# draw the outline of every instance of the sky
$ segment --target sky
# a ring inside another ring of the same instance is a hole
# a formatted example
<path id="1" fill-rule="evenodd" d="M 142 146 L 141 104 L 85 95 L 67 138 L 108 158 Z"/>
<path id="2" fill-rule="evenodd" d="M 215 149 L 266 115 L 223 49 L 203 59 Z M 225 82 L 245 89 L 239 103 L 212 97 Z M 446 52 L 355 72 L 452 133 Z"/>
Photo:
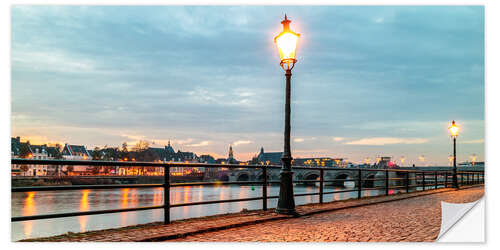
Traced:
<path id="1" fill-rule="evenodd" d="M 142 139 L 150 142 L 152 147 L 162 147 L 170 140 L 174 149 L 227 158 L 229 145 L 233 145 L 234 155 L 239 160 L 248 160 L 263 147 L 266 152 L 283 151 L 284 107 L 284 73 L 279 64 L 279 54 L 272 39 L 281 31 L 281 21 L 286 13 L 291 22 L 290 28 L 301 35 L 297 51 L 297 62 L 292 73 L 292 157 L 342 157 L 352 162 L 361 163 L 367 158 L 373 163 L 378 156 L 392 156 L 399 164 L 401 156 L 405 158 L 405 165 L 448 165 L 448 158 L 452 151 L 452 142 L 447 129 L 453 119 L 461 128 L 457 142 L 457 162 L 469 160 L 474 153 L 479 161 L 484 160 L 485 125 L 484 118 L 484 8 L 480 6 L 191 6 L 38 6 L 15 5 L 11 9 L 11 134 L 33 143 L 66 143 L 84 145 L 89 149 L 99 146 L 120 146 L 124 141 L 131 145 Z"/>

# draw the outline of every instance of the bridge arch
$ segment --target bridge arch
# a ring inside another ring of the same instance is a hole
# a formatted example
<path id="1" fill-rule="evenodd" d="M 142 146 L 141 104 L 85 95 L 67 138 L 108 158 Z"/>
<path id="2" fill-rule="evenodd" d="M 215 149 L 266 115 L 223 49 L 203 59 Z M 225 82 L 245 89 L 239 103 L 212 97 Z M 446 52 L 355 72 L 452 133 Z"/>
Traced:
<path id="1" fill-rule="evenodd" d="M 246 172 L 242 172 L 243 173 L 239 173 L 237 176 L 236 180 L 239 181 L 249 181 L 250 179 L 250 174 Z"/>
<path id="2" fill-rule="evenodd" d="M 305 185 L 310 185 L 314 186 L 319 184 L 316 182 L 305 182 L 307 180 L 319 180 L 319 171 L 308 171 L 310 172 L 305 172 L 297 175 L 297 176 L 296 180 L 301 181 L 301 180 L 304 181 L 304 182 L 300 182 L 300 184 Z"/>
<path id="3" fill-rule="evenodd" d="M 374 173 L 369 173 L 366 175 L 364 177 L 362 182 L 363 184 L 362 186 L 365 188 L 373 188 L 375 185 L 375 180 L 374 180 L 376 177 L 376 172 L 372 172 Z"/>
<path id="4" fill-rule="evenodd" d="M 259 181 L 263 181 L 264 177 L 265 176 L 261 173 L 259 173 L 258 177 L 257 175 L 257 180 Z M 268 181 L 271 180 L 271 175 L 269 174 L 267 174 L 267 179 Z"/>
<path id="5" fill-rule="evenodd" d="M 336 174 L 335 174 L 331 185 L 338 187 L 346 187 L 345 184 L 345 180 L 349 179 L 353 179 L 352 174 L 353 173 L 345 172 L 340 172 Z M 356 184 L 353 181 L 354 185 Z M 350 185 L 352 185 L 351 182 Z"/>
<path id="6" fill-rule="evenodd" d="M 225 174 L 223 174 L 218 177 L 219 181 L 221 181 L 225 182 L 229 181 L 229 175 Z"/>
<path id="7" fill-rule="evenodd" d="M 305 174 L 303 178 L 305 179 L 303 180 L 317 180 L 319 177 L 319 173 L 313 172 L 309 172 Z"/>

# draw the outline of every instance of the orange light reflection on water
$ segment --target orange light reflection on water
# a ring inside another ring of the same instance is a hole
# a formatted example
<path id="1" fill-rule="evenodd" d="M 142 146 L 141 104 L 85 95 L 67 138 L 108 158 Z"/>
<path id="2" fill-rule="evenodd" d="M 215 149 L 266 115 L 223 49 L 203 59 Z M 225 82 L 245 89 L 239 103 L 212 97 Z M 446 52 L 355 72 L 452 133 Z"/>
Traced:
<path id="1" fill-rule="evenodd" d="M 80 201 L 80 211 L 88 211 L 89 209 L 89 203 L 88 196 L 90 192 L 90 190 L 82 190 L 82 197 Z M 88 216 L 80 216 L 78 217 L 80 225 L 80 230 L 81 232 L 85 231 L 88 219 Z"/>
<path id="2" fill-rule="evenodd" d="M 128 206 L 128 202 L 129 190 L 130 192 L 129 188 L 125 188 L 121 190 L 122 192 L 122 202 L 121 207 L 123 208 L 127 208 Z"/>
<path id="3" fill-rule="evenodd" d="M 129 193 L 130 189 L 128 188 L 123 188 L 125 189 L 121 189 L 122 194 L 122 198 L 121 207 L 123 208 L 127 208 L 128 206 Z M 127 222 L 127 214 L 126 212 L 122 212 L 121 214 L 120 212 L 121 218 L 121 226 L 126 226 Z"/>
<path id="4" fill-rule="evenodd" d="M 23 211 L 23 215 L 26 216 L 34 215 L 36 212 L 36 205 L 34 200 L 35 194 L 35 192 L 27 192 L 28 195 L 25 200 L 24 205 Z M 25 221 L 23 222 L 24 226 L 24 233 L 27 239 L 31 235 L 33 226 L 33 221 L 29 220 L 30 221 Z"/>
<path id="5" fill-rule="evenodd" d="M 189 203 L 191 195 L 190 194 L 191 190 L 191 186 L 185 186 L 183 191 L 184 193 L 183 199 L 183 203 Z M 185 206 L 184 205 L 183 210 L 184 217 L 188 217 L 189 213 L 189 206 Z"/>

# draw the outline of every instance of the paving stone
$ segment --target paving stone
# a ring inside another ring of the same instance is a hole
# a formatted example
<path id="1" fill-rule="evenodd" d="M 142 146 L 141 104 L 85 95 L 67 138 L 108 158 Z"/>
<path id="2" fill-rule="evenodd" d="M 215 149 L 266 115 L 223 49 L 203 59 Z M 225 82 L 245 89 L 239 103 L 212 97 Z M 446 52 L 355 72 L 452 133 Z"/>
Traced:
<path id="1" fill-rule="evenodd" d="M 449 189 L 430 190 L 422 192 L 339 201 L 322 204 L 310 204 L 297 207 L 297 212 L 303 216 L 297 218 L 277 214 L 272 211 L 251 211 L 247 213 L 242 213 L 214 216 L 177 221 L 167 225 L 153 223 L 118 229 L 112 229 L 35 239 L 25 241 L 97 241 L 102 242 L 125 241 L 154 241 L 170 239 L 174 241 L 218 241 L 222 242 L 245 241 L 277 242 L 284 241 L 400 241 L 433 241 L 440 231 L 441 215 L 440 201 L 456 203 L 469 202 L 479 199 L 484 194 L 484 188 L 481 186 L 457 191 Z"/>
<path id="2" fill-rule="evenodd" d="M 284 236 L 287 241 L 379 241 L 424 241 L 433 242 L 439 234 L 441 222 L 441 201 L 456 203 L 472 202 L 482 197 L 484 193 L 484 189 L 480 187 L 449 192 L 439 193 L 402 200 L 360 207 L 317 214 L 310 216 L 270 222 L 231 229 L 218 232 L 210 232 L 173 240 L 174 241 L 244 241 L 243 235 L 252 235 L 252 239 L 263 242 L 272 241 L 282 241 Z M 307 234 L 307 237 L 292 237 L 290 236 Z"/>

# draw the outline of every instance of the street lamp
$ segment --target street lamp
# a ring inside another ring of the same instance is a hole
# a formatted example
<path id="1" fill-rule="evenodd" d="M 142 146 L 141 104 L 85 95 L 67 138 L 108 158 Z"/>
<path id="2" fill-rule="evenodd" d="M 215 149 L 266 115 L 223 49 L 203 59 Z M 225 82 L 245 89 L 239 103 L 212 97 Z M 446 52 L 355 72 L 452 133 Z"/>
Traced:
<path id="1" fill-rule="evenodd" d="M 458 136 L 459 128 L 455 123 L 455 122 L 453 119 L 451 126 L 448 128 L 452 138 L 453 138 L 453 181 L 453 187 L 459 189 L 457 177 L 456 156 L 456 137 Z"/>
<path id="2" fill-rule="evenodd" d="M 280 174 L 280 190 L 278 203 L 276 211 L 281 214 L 296 214 L 293 190 L 293 173 L 291 169 L 291 163 L 292 159 L 290 147 L 290 119 L 291 109 L 290 105 L 291 87 L 291 71 L 297 61 L 296 58 L 296 51 L 298 39 L 300 35 L 290 30 L 289 25 L 291 21 L 287 19 L 286 13 L 285 18 L 281 23 L 283 26 L 283 30 L 279 35 L 274 38 L 274 43 L 275 42 L 279 51 L 281 61 L 280 62 L 281 67 L 285 70 L 286 82 L 285 120 L 284 143 L 284 151 L 281 159 L 282 161 L 282 168 Z"/>

